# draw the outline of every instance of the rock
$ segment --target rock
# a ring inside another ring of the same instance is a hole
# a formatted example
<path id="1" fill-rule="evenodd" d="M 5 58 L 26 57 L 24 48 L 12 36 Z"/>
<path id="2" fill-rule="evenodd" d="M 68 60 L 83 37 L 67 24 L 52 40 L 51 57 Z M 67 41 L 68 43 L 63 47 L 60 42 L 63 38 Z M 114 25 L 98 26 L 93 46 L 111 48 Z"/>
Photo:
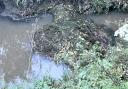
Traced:
<path id="1" fill-rule="evenodd" d="M 115 32 L 114 36 L 118 36 L 123 39 L 123 40 L 128 41 L 128 24 L 126 24 L 121 27 L 116 31 Z"/>

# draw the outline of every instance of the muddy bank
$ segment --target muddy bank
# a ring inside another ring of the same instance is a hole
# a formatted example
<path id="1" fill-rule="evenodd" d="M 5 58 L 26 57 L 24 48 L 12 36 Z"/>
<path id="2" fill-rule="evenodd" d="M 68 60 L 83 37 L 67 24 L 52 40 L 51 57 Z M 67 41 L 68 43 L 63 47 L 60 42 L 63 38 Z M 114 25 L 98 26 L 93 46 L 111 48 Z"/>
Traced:
<path id="1" fill-rule="evenodd" d="M 63 25 L 57 24 L 47 25 L 43 28 L 36 31 L 34 35 L 34 45 L 33 50 L 34 52 L 38 52 L 40 54 L 44 54 L 55 58 L 55 60 L 61 60 L 65 62 L 66 62 L 64 59 L 58 58 L 62 56 L 61 53 L 63 53 L 65 50 L 68 54 L 68 52 L 71 52 L 73 57 L 73 62 L 76 62 L 74 61 L 79 60 L 79 52 L 86 49 L 86 50 L 90 50 L 91 49 L 93 45 L 97 44 L 101 46 L 101 49 L 96 52 L 99 52 L 101 57 L 104 57 L 107 49 L 109 45 L 113 46 L 116 44 L 114 35 L 114 31 L 110 28 L 109 28 L 104 25 L 97 25 L 96 23 L 89 21 L 84 21 L 80 20 L 75 22 L 68 21 L 63 23 Z M 66 63 L 71 66 L 74 65 L 70 62 Z M 61 55 L 56 55 L 56 54 L 60 54 Z M 70 25 L 66 25 L 69 24 L 70 22 Z"/>
<path id="2" fill-rule="evenodd" d="M 128 18 L 127 14 L 121 13 L 113 13 L 98 15 L 88 15 L 84 16 L 82 15 L 78 15 L 78 17 L 70 17 L 71 14 L 64 12 L 65 10 L 63 11 L 63 8 L 59 8 L 59 12 L 64 11 L 63 12 L 63 14 L 56 14 L 56 18 L 55 16 L 54 21 L 52 24 L 46 25 L 44 27 L 37 30 L 34 35 L 34 46 L 33 50 L 34 52 L 38 52 L 40 54 L 44 54 L 53 57 L 55 57 L 55 59 L 62 59 L 58 58 L 62 56 L 64 51 L 71 53 L 71 56 L 73 56 L 73 61 L 79 60 L 79 52 L 80 52 L 84 49 L 89 50 L 96 44 L 101 47 L 98 51 L 101 58 L 104 58 L 107 50 L 108 50 L 109 46 L 117 46 L 117 39 L 114 35 L 114 32 L 121 26 L 126 23 L 127 23 L 127 18 Z M 70 64 L 69 62 L 69 65 L 73 65 L 72 63 Z M 66 8 L 65 6 L 64 8 Z M 72 10 L 71 8 L 70 10 Z M 60 15 L 60 19 L 59 17 Z M 57 57 L 56 55 L 57 53 Z"/>

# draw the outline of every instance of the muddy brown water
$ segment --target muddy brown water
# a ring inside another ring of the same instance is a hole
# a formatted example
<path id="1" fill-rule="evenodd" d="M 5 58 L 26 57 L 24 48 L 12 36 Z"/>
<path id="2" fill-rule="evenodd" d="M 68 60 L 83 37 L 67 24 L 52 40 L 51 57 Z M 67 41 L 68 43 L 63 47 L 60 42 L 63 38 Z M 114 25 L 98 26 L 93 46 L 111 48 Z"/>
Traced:
<path id="1" fill-rule="evenodd" d="M 27 71 L 28 64 L 28 60 L 27 60 L 29 57 L 29 50 L 28 53 L 26 48 L 25 48 L 30 41 L 29 42 L 27 31 L 31 31 L 32 27 L 31 28 L 31 24 L 15 24 L 7 20 L 1 19 L 0 22 L 0 64 L 1 76 L 2 74 L 5 80 L 10 80 L 16 77 L 17 76 L 19 76 L 24 77 L 24 73 L 26 69 Z"/>
<path id="2" fill-rule="evenodd" d="M 0 18 L 0 79 L 4 78 L 6 81 L 10 81 L 14 80 L 18 77 L 22 79 L 24 79 L 29 78 L 29 79 L 33 78 L 37 79 L 41 79 L 46 73 L 53 77 L 57 79 L 59 79 L 63 76 L 64 72 L 65 69 L 66 71 L 66 67 L 62 64 L 57 65 L 52 61 L 48 60 L 52 58 L 41 56 L 36 54 L 30 55 L 31 51 L 31 42 L 30 35 L 33 31 L 35 27 L 35 25 L 38 25 L 40 27 L 44 25 L 52 22 L 52 16 L 50 15 L 42 15 L 42 16 L 37 18 L 36 20 L 36 24 L 31 22 L 28 23 L 24 22 L 14 22 L 7 19 Z M 128 18 L 128 16 L 127 14 L 117 13 L 110 13 L 112 14 L 96 15 L 92 15 L 87 17 L 87 19 L 91 19 L 90 18 L 95 22 L 99 24 L 104 24 L 115 29 L 119 28 L 118 27 L 118 24 L 113 23 L 115 22 L 124 21 Z M 29 69 L 29 74 L 28 72 Z M 30 61 L 31 59 L 31 63 Z"/>
<path id="3" fill-rule="evenodd" d="M 111 13 L 99 15 L 98 14 L 96 15 L 90 15 L 86 16 L 86 19 L 91 19 L 96 23 L 100 25 L 106 25 L 108 27 L 112 28 L 114 30 L 118 30 L 119 27 L 126 23 L 128 23 L 128 14 L 123 13 L 119 13 L 113 12 Z"/>
<path id="4" fill-rule="evenodd" d="M 30 55 L 31 52 L 31 35 L 34 30 L 35 30 L 36 24 L 38 24 L 40 28 L 41 27 L 44 25 L 52 22 L 52 16 L 50 15 L 42 15 L 42 16 L 36 19 L 35 18 L 36 22 L 28 22 L 30 23 L 22 22 L 14 22 L 10 20 L 6 19 L 0 18 L 0 74 L 2 79 L 4 77 L 5 80 L 8 81 L 16 79 L 18 77 L 23 78 L 21 79 L 26 79 L 26 76 L 29 75 L 28 77 L 32 76 L 33 78 L 35 75 L 35 78 L 38 77 L 41 77 L 41 75 L 39 76 L 40 72 L 53 71 L 57 70 L 58 71 L 62 70 L 63 68 L 63 66 L 61 65 L 56 66 L 53 62 L 47 61 L 44 59 L 49 59 L 47 60 L 51 59 L 46 57 L 41 57 L 41 56 L 34 54 L 36 55 Z M 50 70 L 50 67 L 55 68 Z M 29 70 L 30 74 L 27 74 Z M 31 64 L 30 65 L 30 61 L 31 59 Z M 31 56 L 33 57 L 31 58 L 30 56 Z M 60 73 L 62 73 L 61 71 Z M 42 60 L 44 61 L 41 61 Z M 41 67 L 43 68 L 40 68 Z M 60 69 L 57 69 L 58 68 Z"/>

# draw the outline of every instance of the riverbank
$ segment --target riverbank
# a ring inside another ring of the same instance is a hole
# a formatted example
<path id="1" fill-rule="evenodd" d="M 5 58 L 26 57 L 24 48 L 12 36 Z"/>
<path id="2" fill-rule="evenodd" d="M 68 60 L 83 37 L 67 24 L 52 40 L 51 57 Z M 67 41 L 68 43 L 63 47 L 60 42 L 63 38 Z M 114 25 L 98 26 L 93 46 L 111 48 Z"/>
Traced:
<path id="1" fill-rule="evenodd" d="M 116 25 L 117 29 L 119 28 L 118 23 L 121 14 L 114 19 L 116 17 L 116 13 L 111 17 L 110 15 L 110 19 L 111 20 L 107 19 L 107 15 L 99 17 L 101 13 L 108 13 L 111 11 L 120 12 L 120 7 L 121 8 L 125 8 L 127 13 L 127 6 L 126 1 L 122 2 L 123 0 L 119 1 L 115 0 L 108 2 L 104 0 L 97 0 L 96 2 L 88 1 L 77 0 L 80 2 L 73 0 L 69 1 L 69 2 L 65 0 L 51 3 L 51 1 L 47 2 L 39 0 L 34 2 L 32 0 L 29 6 L 28 4 L 29 0 L 24 1 L 20 1 L 14 0 L 16 1 L 12 1 L 14 5 L 13 10 L 8 9 L 10 13 L 1 12 L 4 13 L 8 16 L 17 18 L 13 20 L 19 20 L 29 18 L 38 16 L 41 13 L 51 13 L 53 16 L 53 22 L 39 27 L 37 22 L 32 29 L 36 29 L 32 35 L 32 53 L 36 53 L 42 55 L 46 55 L 52 57 L 52 60 L 57 63 L 63 63 L 66 65 L 68 65 L 73 74 L 65 76 L 60 80 L 55 80 L 51 78 L 46 78 L 39 80 L 32 80 L 28 83 L 26 80 L 19 83 L 12 83 L 11 87 L 4 83 L 3 88 L 12 89 L 16 88 L 17 89 L 21 88 L 22 89 L 65 89 L 102 89 L 127 89 L 128 85 L 128 80 L 127 71 L 128 65 L 127 61 L 128 55 L 128 48 L 124 47 L 122 43 L 117 41 L 117 39 L 114 35 L 115 30 L 116 30 L 114 26 Z M 90 14 L 93 16 L 85 18 L 86 14 Z M 127 17 L 122 16 L 123 22 Z M 34 71 L 38 70 L 37 66 Z M 36 76 L 40 75 L 39 71 Z M 6 0 L 10 5 L 10 1 Z M 125 24 L 121 21 L 121 25 Z M 123 41 L 120 37 L 119 40 Z M 17 14 L 14 8 L 16 8 Z M 104 22 L 100 22 L 101 19 Z M 42 67 L 39 64 L 38 67 Z M 113 23 L 114 25 L 110 24 Z M 21 12 L 18 11 L 21 10 Z M 108 16 L 109 19 L 109 13 Z"/>
<path id="2" fill-rule="evenodd" d="M 48 0 L 50 1 L 44 0 L 22 0 L 24 1 L 20 0 L 1 0 L 0 3 L 1 3 L 0 6 L 0 11 L 2 16 L 7 16 L 13 19 L 14 20 L 20 20 L 30 18 L 36 17 L 43 13 L 50 13 L 54 15 L 55 15 L 55 11 L 56 7 L 57 7 L 62 4 L 63 4 L 63 7 L 68 5 L 70 5 L 71 6 L 67 8 L 71 9 L 72 7 L 72 12 L 74 11 L 75 13 L 87 15 L 88 14 L 100 14 L 112 12 L 112 11 L 121 12 L 127 13 L 128 10 L 127 9 L 128 5 L 126 0 L 108 0 L 110 1 L 102 0 L 76 0 L 78 1 L 74 0 L 58 0 L 60 1 L 52 0 Z"/>

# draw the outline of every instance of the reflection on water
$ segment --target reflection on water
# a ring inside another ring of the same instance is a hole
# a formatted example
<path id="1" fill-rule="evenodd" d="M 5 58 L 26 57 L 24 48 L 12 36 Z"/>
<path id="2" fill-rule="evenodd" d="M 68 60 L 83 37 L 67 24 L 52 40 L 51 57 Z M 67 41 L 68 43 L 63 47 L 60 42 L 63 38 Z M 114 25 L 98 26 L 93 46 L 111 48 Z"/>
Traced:
<path id="1" fill-rule="evenodd" d="M 54 64 L 56 63 L 52 61 L 52 58 L 44 56 L 38 55 L 39 54 L 34 54 L 32 57 L 31 73 L 31 77 L 35 79 L 41 79 L 45 76 L 49 76 L 53 78 L 54 79 L 61 79 L 64 75 L 65 74 L 67 73 L 68 69 L 66 66 L 67 65 L 61 64 Z"/>
<path id="2" fill-rule="evenodd" d="M 37 54 L 33 54 L 31 62 L 30 71 L 28 72 L 27 79 L 30 80 L 42 80 L 43 78 L 44 77 L 49 76 L 54 79 L 56 80 L 61 79 L 62 79 L 63 76 L 69 74 L 70 70 L 65 64 L 56 64 L 53 60 L 52 62 L 52 58 L 45 56 L 44 56 Z M 23 89 L 30 89 L 34 86 L 33 82 L 29 81 L 30 82 L 25 81 L 18 76 L 14 79 L 14 80 L 9 82 L 8 85 L 9 89 L 14 89 L 15 87 L 15 85 L 22 85 L 23 87 Z M 0 89 L 1 89 L 2 83 L 0 83 L 1 87 L 0 85 Z"/>

